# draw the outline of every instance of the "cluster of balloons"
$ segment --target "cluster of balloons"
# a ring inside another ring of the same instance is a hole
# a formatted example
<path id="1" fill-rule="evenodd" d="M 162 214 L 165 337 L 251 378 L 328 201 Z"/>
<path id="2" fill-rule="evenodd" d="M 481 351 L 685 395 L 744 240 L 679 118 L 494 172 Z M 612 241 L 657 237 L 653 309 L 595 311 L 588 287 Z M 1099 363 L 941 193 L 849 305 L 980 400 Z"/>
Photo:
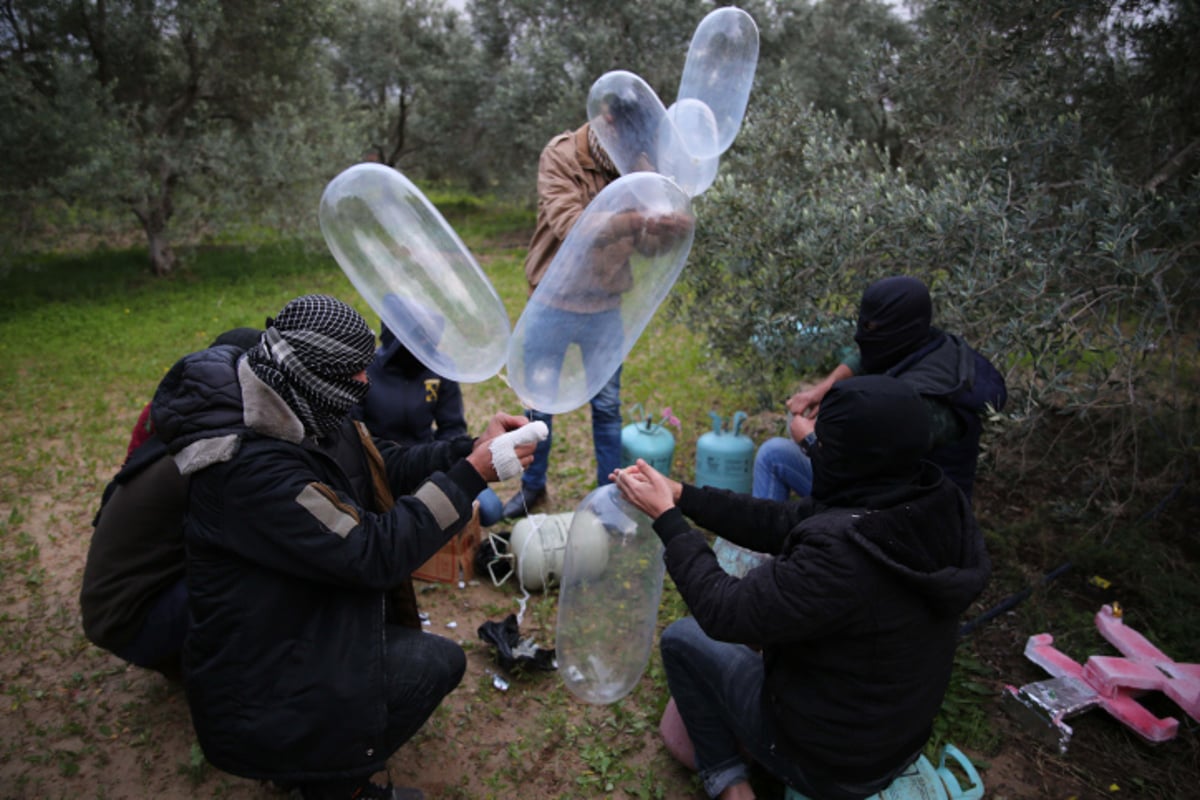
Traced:
<path id="1" fill-rule="evenodd" d="M 320 204 L 320 226 L 331 252 L 362 297 L 420 362 L 447 378 L 468 383 L 488 379 L 507 366 L 506 377 L 524 406 L 550 414 L 566 413 L 588 403 L 621 365 L 682 270 L 693 242 L 695 219 L 690 202 L 713 184 L 721 154 L 731 145 L 741 125 L 757 63 L 759 34 L 752 18 L 737 7 L 724 7 L 705 16 L 692 37 L 676 101 L 667 109 L 646 81 L 628 71 L 607 72 L 592 85 L 587 104 L 588 121 L 621 175 L 592 200 L 571 229 L 513 329 L 498 293 L 452 228 L 407 177 L 387 166 L 363 163 L 344 171 L 327 186 Z M 623 500 L 613 486 L 605 486 L 589 495 L 576 511 L 566 540 L 558 618 L 558 657 L 568 689 L 579 698 L 596 703 L 612 703 L 632 690 L 649 661 L 663 579 L 662 548 L 647 518 Z"/>
<path id="2" fill-rule="evenodd" d="M 597 79 L 588 96 L 588 118 L 621 175 L 591 202 L 556 255 L 513 330 L 499 295 L 457 234 L 414 184 L 396 169 L 368 162 L 348 168 L 327 185 L 320 202 L 320 226 L 331 252 L 362 297 L 409 350 L 431 370 L 458 382 L 482 382 L 506 367 L 506 378 L 524 405 L 552 415 L 576 409 L 590 400 L 628 355 L 686 263 L 695 229 L 690 200 L 708 188 L 714 179 L 720 155 L 730 146 L 741 124 L 758 58 L 758 31 L 751 17 L 739 8 L 725 7 L 706 15 L 693 35 L 675 104 L 666 109 L 650 86 L 633 73 L 615 70 Z M 564 342 L 563 311 L 594 310 L 597 292 L 608 292 L 609 324 L 574 342 Z M 617 263 L 625 272 L 599 286 L 593 277 Z"/>
<path id="3" fill-rule="evenodd" d="M 759 42 L 757 26 L 747 13 L 735 7 L 724 7 L 708 14 L 693 35 L 675 103 L 666 109 L 651 87 L 636 74 L 620 70 L 604 74 L 591 88 L 587 104 L 590 123 L 622 175 L 642 170 L 653 170 L 669 178 L 691 198 L 702 194 L 715 179 L 720 155 L 729 148 L 741 126 L 757 63 Z"/>

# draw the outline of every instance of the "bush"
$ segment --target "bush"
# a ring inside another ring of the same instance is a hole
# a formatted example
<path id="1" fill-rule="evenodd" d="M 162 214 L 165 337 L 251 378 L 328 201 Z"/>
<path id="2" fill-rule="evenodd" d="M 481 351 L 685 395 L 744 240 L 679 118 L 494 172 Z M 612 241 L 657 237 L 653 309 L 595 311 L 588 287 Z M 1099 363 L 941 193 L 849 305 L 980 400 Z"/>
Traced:
<path id="1" fill-rule="evenodd" d="M 1187 393 L 1179 392 L 1181 376 L 1196 373 L 1195 344 L 1184 333 L 1194 325 L 1195 267 L 1191 262 L 1200 214 L 1200 188 L 1164 198 L 1123 182 L 1101 152 L 1084 159 L 1084 172 L 1068 185 L 1043 185 L 1023 149 L 1062 150 L 1077 144 L 1078 120 L 1066 115 L 1037 129 L 1015 129 L 997 115 L 987 136 L 955 143 L 942 172 L 923 169 L 921 183 L 890 163 L 889 156 L 851 138 L 845 125 L 826 113 L 799 107 L 785 81 L 755 107 L 722 169 L 723 175 L 700 201 L 697 242 L 682 280 L 693 297 L 685 312 L 691 325 L 707 337 L 727 378 L 745 382 L 767 403 L 797 379 L 794 331 L 799 324 L 839 333 L 824 345 L 830 349 L 850 344 L 851 328 L 837 323 L 854 317 L 862 289 L 874 279 L 905 272 L 927 281 L 934 298 L 936 325 L 963 335 L 1007 374 L 1010 402 L 1001 425 L 1011 446 L 1047 415 L 1066 415 L 1087 432 L 1088 449 L 1067 460 L 1087 479 L 1085 506 L 1102 503 L 1113 520 L 1142 485 L 1151 462 L 1158 474 L 1179 469 L 1180 459 L 1194 461 L 1197 451 Z"/>

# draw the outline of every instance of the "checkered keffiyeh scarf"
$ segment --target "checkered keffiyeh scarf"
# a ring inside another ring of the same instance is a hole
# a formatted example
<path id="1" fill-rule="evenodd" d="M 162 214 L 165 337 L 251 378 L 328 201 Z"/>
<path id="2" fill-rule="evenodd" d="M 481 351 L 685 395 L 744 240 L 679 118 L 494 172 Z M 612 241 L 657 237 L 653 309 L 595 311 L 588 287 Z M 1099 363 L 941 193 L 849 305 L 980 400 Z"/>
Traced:
<path id="1" fill-rule="evenodd" d="M 589 124 L 587 133 L 587 137 L 589 153 L 600 169 L 611 177 L 615 177 L 619 176 L 619 172 L 608 153 L 600 142 L 598 135 L 593 127 Z"/>
<path id="2" fill-rule="evenodd" d="M 360 314 L 342 301 L 324 295 L 307 295 L 289 302 L 275 319 L 268 319 L 265 332 L 259 344 L 247 352 L 248 363 L 255 374 L 279 394 L 302 422 L 310 435 L 321 435 L 336 429 L 353 406 L 362 402 L 368 390 L 368 384 L 354 379 L 373 360 L 376 337 Z"/>

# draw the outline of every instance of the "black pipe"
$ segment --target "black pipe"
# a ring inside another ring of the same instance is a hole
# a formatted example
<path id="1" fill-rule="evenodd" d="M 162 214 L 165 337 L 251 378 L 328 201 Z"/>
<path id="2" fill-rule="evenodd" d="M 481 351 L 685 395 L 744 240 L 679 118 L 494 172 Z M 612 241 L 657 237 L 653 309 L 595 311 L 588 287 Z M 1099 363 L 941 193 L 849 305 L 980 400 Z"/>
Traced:
<path id="1" fill-rule="evenodd" d="M 958 638 L 962 639 L 978 626 L 1015 607 L 1031 595 L 1034 589 L 1047 584 L 1056 579 L 1068 571 L 1072 566 L 1070 562 L 1065 562 L 1050 572 L 1045 574 L 1036 586 L 1031 586 L 1009 596 L 990 609 L 961 626 L 958 633 Z"/>

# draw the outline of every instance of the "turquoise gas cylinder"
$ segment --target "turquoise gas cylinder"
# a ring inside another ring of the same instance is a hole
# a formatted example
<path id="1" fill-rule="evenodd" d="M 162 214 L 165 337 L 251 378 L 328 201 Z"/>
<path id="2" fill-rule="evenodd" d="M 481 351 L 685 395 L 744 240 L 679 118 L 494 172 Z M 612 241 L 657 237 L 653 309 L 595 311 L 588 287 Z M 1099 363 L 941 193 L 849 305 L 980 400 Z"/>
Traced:
<path id="1" fill-rule="evenodd" d="M 696 485 L 727 489 L 742 493 L 750 493 L 752 489 L 752 475 L 755 445 L 751 438 L 740 433 L 740 425 L 747 415 L 741 411 L 734 413 L 728 432 L 723 427 L 723 419 L 715 412 L 708 413 L 713 421 L 713 430 L 701 436 L 696 447 Z"/>
<path id="2" fill-rule="evenodd" d="M 654 423 L 640 403 L 631 407 L 630 414 L 636 421 L 624 427 L 621 433 L 620 467 L 632 466 L 640 457 L 656 470 L 666 476 L 670 475 L 675 446 L 675 438 L 664 425 L 668 422 L 679 425 L 670 408 L 665 408 L 663 414 L 663 424 Z"/>

